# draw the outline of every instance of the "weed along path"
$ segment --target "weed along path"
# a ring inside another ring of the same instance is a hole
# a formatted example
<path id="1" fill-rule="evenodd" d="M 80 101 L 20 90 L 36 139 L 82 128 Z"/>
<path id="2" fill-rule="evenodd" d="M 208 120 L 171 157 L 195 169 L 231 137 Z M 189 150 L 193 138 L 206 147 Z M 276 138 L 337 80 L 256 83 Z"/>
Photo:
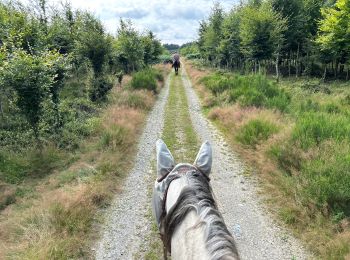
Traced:
<path id="1" fill-rule="evenodd" d="M 199 100 L 191 85 L 184 66 L 179 77 L 172 74 L 168 77 L 166 85 L 150 115 L 143 134 L 139 142 L 139 148 L 134 167 L 125 181 L 123 192 L 117 197 L 115 202 L 108 211 L 108 214 L 101 238 L 95 249 L 97 259 L 162 259 L 162 250 L 153 218 L 150 214 L 151 194 L 150 190 L 156 175 L 154 167 L 155 149 L 155 143 L 158 138 L 162 137 L 172 152 L 177 162 L 187 162 L 192 163 L 201 142 L 207 140 L 211 143 L 214 155 L 211 179 L 213 190 L 220 210 L 229 229 L 234 236 L 241 259 L 311 259 L 299 242 L 288 232 L 273 221 L 271 215 L 264 209 L 253 180 L 244 176 L 245 168 L 236 155 L 228 146 L 221 134 L 202 114 Z"/>

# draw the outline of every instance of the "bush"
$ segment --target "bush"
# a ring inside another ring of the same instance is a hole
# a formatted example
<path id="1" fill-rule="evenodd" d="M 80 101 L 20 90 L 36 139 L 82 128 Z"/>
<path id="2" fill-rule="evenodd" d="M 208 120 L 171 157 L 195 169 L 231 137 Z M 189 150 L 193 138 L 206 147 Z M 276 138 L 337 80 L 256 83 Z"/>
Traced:
<path id="1" fill-rule="evenodd" d="M 245 89 L 241 88 L 239 89 L 233 89 L 230 93 L 230 101 L 238 101 L 239 104 L 244 107 L 250 106 L 261 107 L 266 103 L 266 97 L 260 92 L 255 89 L 251 88 L 252 89 L 247 88 Z"/>
<path id="2" fill-rule="evenodd" d="M 156 73 L 155 70 L 149 68 L 135 73 L 134 72 L 131 82 L 131 87 L 135 89 L 146 89 L 155 92 L 157 91 L 157 77 L 160 78 L 159 74 Z"/>
<path id="3" fill-rule="evenodd" d="M 225 91 L 226 90 L 231 89 L 233 86 L 232 82 L 227 77 L 222 75 L 222 74 L 217 73 L 215 74 L 204 77 L 200 80 L 200 83 L 202 83 L 215 95 L 217 95 Z"/>
<path id="4" fill-rule="evenodd" d="M 267 121 L 256 119 L 250 121 L 241 128 L 239 130 L 237 134 L 236 139 L 243 144 L 254 146 L 258 144 L 260 142 L 268 139 L 270 136 L 278 131 L 278 128 L 273 124 Z"/>
<path id="5" fill-rule="evenodd" d="M 105 76 L 101 76 L 93 79 L 93 83 L 92 86 L 89 91 L 89 96 L 92 102 L 98 101 L 105 100 L 106 97 L 108 93 L 112 88 L 113 87 L 113 83 L 109 78 Z"/>
<path id="6" fill-rule="evenodd" d="M 201 58 L 201 57 L 200 53 L 189 53 L 191 54 L 187 54 L 186 57 L 188 59 L 197 59 Z"/>

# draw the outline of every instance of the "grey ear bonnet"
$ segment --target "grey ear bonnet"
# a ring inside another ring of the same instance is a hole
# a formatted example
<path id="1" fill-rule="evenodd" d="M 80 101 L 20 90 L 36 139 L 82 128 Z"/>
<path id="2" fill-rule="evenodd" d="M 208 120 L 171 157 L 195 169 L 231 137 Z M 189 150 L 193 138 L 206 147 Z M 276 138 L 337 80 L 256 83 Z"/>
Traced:
<path id="1" fill-rule="evenodd" d="M 195 160 L 194 165 L 195 166 L 204 174 L 205 174 L 208 178 L 211 171 L 212 163 L 212 149 L 210 144 L 207 140 L 205 143 L 203 143 L 199 151 Z"/>
<path id="2" fill-rule="evenodd" d="M 156 142 L 157 167 L 157 179 L 160 179 L 167 175 L 167 174 L 171 172 L 175 165 L 175 162 L 173 157 L 171 153 L 164 142 L 160 139 Z"/>

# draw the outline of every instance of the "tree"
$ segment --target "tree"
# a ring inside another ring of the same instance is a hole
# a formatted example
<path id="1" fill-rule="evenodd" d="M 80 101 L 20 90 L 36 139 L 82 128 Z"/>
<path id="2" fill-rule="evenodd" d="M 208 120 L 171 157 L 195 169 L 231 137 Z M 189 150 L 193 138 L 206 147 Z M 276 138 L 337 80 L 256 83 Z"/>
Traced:
<path id="1" fill-rule="evenodd" d="M 76 50 L 81 59 L 88 58 L 92 65 L 92 67 L 96 76 L 100 75 L 102 72 L 104 64 L 107 62 L 108 54 L 111 52 L 112 44 L 108 37 L 105 35 L 104 30 L 102 23 L 89 13 L 83 13 L 77 17 L 77 22 L 80 29 L 77 36 L 78 38 L 76 44 Z"/>
<path id="2" fill-rule="evenodd" d="M 215 66 L 219 65 L 219 61 L 217 58 L 218 54 L 218 50 L 222 36 L 222 23 L 224 19 L 223 9 L 222 8 L 218 2 L 216 2 L 213 7 L 212 12 L 209 18 L 209 22 L 204 35 L 204 47 L 206 55 L 207 60 L 210 62 L 214 63 Z"/>
<path id="3" fill-rule="evenodd" d="M 241 42 L 239 34 L 240 34 L 240 14 L 238 9 L 233 9 L 227 16 L 223 22 L 222 29 L 222 34 L 223 36 L 218 49 L 219 53 L 220 61 L 223 65 L 226 63 L 228 67 L 233 67 L 235 63 L 241 66 L 241 62 L 242 54 L 240 50 L 240 46 Z"/>
<path id="4" fill-rule="evenodd" d="M 265 2 L 258 8 L 257 7 L 247 6 L 242 9 L 240 29 L 241 49 L 246 58 L 254 61 L 255 72 L 257 63 L 260 69 L 260 61 L 270 59 L 274 56 L 277 56 L 276 62 L 277 76 L 278 76 L 278 62 L 279 53 L 283 43 L 283 34 L 286 27 L 286 20 L 282 18 L 280 14 L 274 11 L 269 3 Z"/>
<path id="5" fill-rule="evenodd" d="M 323 17 L 319 24 L 319 33 L 316 41 L 319 45 L 323 53 L 327 53 L 335 63 L 335 76 L 337 75 L 338 67 L 338 63 L 344 64 L 349 61 L 350 55 L 350 2 L 346 0 L 337 0 L 335 5 L 332 7 L 323 8 L 321 12 Z"/>
<path id="6" fill-rule="evenodd" d="M 142 42 L 144 50 L 144 63 L 147 64 L 151 64 L 157 62 L 158 58 L 158 57 L 162 52 L 162 47 L 160 42 L 156 39 L 154 34 L 150 31 L 147 34 L 141 37 Z"/>
<path id="7" fill-rule="evenodd" d="M 117 32 L 117 38 L 114 44 L 117 54 L 118 59 L 124 68 L 124 71 L 127 73 L 135 71 L 144 66 L 144 60 L 143 62 L 144 54 L 144 47 L 142 43 L 141 37 L 135 29 L 130 21 L 125 21 L 121 19 L 120 21 L 120 25 Z"/>
<path id="8" fill-rule="evenodd" d="M 40 55 L 31 55 L 23 50 L 15 50 L 0 67 L 0 87 L 11 86 L 15 91 L 17 96 L 16 101 L 18 107 L 26 119 L 34 133 L 36 139 L 39 145 L 39 123 L 43 115 L 43 104 L 44 100 L 47 96 L 48 90 L 52 87 L 55 82 L 55 75 L 54 75 L 51 67 L 52 63 L 47 61 L 54 59 L 56 57 L 52 53 L 44 52 Z"/>
<path id="9" fill-rule="evenodd" d="M 113 83 L 106 75 L 106 66 L 108 66 L 109 57 L 112 50 L 112 39 L 105 34 L 104 29 L 101 22 L 89 13 L 83 13 L 78 16 L 76 21 L 77 25 L 80 29 L 77 33 L 76 52 L 78 54 L 80 62 L 82 63 L 84 59 L 88 59 L 92 66 L 94 74 L 91 87 L 89 89 L 89 96 L 92 101 L 99 101 L 104 99 L 109 90 L 113 87 Z"/>
<path id="10" fill-rule="evenodd" d="M 197 43 L 199 51 L 200 52 L 202 57 L 205 58 L 207 57 L 205 45 L 205 36 L 208 29 L 208 25 L 206 21 L 201 21 L 199 25 L 198 35 L 199 35 Z"/>

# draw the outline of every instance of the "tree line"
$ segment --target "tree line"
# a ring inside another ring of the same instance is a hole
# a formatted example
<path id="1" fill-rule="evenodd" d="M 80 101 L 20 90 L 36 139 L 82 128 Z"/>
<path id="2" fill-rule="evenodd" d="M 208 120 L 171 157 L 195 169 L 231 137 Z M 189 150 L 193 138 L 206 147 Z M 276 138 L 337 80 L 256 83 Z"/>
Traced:
<path id="1" fill-rule="evenodd" d="M 159 41 L 151 31 L 143 33 L 138 32 L 130 21 L 120 20 L 116 36 L 107 33 L 101 21 L 88 11 L 73 10 L 70 3 L 53 6 L 49 6 L 46 0 L 35 0 L 29 5 L 24 5 L 17 2 L 0 2 L 0 131 L 0 142 L 4 139 L 5 132 L 17 131 L 21 127 L 31 129 L 38 141 L 41 131 L 52 132 L 58 132 L 64 124 L 61 93 L 65 86 L 76 79 L 75 89 L 69 98 L 75 98 L 74 93 L 79 93 L 80 102 L 98 103 L 105 100 L 107 94 L 112 87 L 116 79 L 120 80 L 123 74 L 136 71 L 155 62 L 163 49 Z M 18 118 L 23 118 L 25 122 L 18 123 Z"/>
<path id="2" fill-rule="evenodd" d="M 278 79 L 280 74 L 297 77 L 302 75 L 323 77 L 324 80 L 328 77 L 349 79 L 350 55 L 350 2 L 346 0 L 250 0 L 243 1 L 226 14 L 219 3 L 215 4 L 208 19 L 201 21 L 199 29 L 199 39 L 192 47 L 187 46 L 184 51 L 186 53 L 191 52 L 196 58 L 194 46 L 199 56 L 211 65 L 244 71 L 252 71 L 256 72 L 264 70 L 271 73 L 275 73 Z"/>

